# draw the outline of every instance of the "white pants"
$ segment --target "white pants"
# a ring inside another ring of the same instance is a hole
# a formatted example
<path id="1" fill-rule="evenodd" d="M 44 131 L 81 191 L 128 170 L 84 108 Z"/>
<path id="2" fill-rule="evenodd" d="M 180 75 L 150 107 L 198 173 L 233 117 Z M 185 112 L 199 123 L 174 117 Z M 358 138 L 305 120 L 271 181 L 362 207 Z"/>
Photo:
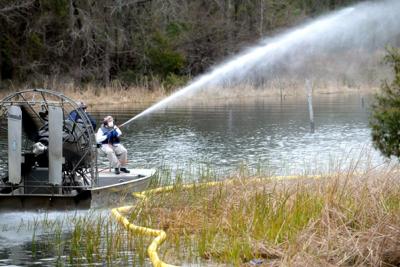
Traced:
<path id="1" fill-rule="evenodd" d="M 109 161 L 110 161 L 112 169 L 113 168 L 117 168 L 121 167 L 122 168 L 126 168 L 127 162 L 127 151 L 125 147 L 121 144 L 113 144 L 115 145 L 108 144 L 104 144 L 102 145 L 101 146 L 101 150 L 106 154 Z"/>

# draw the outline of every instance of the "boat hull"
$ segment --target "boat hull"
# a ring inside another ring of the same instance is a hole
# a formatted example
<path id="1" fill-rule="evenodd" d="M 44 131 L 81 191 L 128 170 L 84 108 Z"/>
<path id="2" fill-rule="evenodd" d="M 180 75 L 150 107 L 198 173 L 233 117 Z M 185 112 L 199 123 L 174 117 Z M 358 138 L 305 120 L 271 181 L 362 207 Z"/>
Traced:
<path id="1" fill-rule="evenodd" d="M 92 199 L 91 204 L 91 208 L 104 207 L 114 207 L 133 200 L 131 194 L 133 192 L 138 192 L 146 190 L 149 186 L 150 182 L 156 171 L 153 169 L 131 169 L 129 174 L 122 173 L 117 175 L 107 170 L 100 170 L 97 185 L 96 187 L 90 189 Z M 115 180 L 117 180 L 118 184 L 114 184 Z"/>
<path id="2" fill-rule="evenodd" d="M 91 191 L 85 190 L 78 194 L 74 195 L 66 195 L 56 194 L 52 195 L 42 194 L 18 194 L 10 195 L 0 194 L 0 211 L 31 210 L 66 210 L 83 209 L 87 209 L 91 208 Z"/>
<path id="3" fill-rule="evenodd" d="M 111 207 L 132 201 L 131 193 L 146 190 L 151 180 L 155 173 L 155 169 L 130 169 L 131 173 L 117 175 L 107 170 L 100 171 L 96 186 L 80 190 L 79 192 L 75 190 L 70 194 L 24 194 L 15 192 L 7 194 L 0 194 L 0 211 L 15 210 L 67 210 Z"/>

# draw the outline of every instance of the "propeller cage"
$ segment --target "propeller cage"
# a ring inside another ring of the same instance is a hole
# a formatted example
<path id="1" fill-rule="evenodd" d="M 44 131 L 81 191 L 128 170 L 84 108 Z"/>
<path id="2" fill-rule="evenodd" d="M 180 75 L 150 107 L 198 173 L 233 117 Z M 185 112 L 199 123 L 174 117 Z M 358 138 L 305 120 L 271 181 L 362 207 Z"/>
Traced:
<path id="1" fill-rule="evenodd" d="M 1 174 L 0 187 L 5 188 L 9 187 L 18 188 L 19 193 L 49 193 L 64 194 L 71 190 L 90 187 L 95 183 L 98 176 L 97 164 L 97 153 L 94 130 L 89 119 L 84 111 L 80 108 L 78 103 L 60 93 L 42 89 L 33 89 L 14 93 L 4 98 L 0 103 L 0 141 L 1 151 L 7 151 L 7 155 L 0 155 L 0 170 Z M 72 111 L 76 111 L 80 120 L 74 120 L 69 116 Z"/>

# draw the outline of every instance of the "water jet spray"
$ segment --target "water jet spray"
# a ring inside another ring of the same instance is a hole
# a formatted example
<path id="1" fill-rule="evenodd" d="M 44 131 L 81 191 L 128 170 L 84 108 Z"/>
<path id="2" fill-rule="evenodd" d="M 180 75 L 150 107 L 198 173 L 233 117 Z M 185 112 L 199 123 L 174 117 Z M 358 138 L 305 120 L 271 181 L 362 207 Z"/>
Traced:
<path id="1" fill-rule="evenodd" d="M 285 69 L 289 69 L 289 75 L 297 75 L 310 65 L 309 61 L 315 58 L 321 58 L 327 55 L 335 55 L 338 51 L 345 52 L 341 64 L 342 71 L 347 74 L 349 68 L 358 69 L 366 62 L 353 62 L 348 58 L 346 53 L 355 53 L 362 50 L 361 59 L 371 51 L 382 50 L 387 44 L 398 40 L 400 33 L 400 21 L 397 16 L 400 11 L 400 0 L 387 0 L 378 3 L 368 2 L 355 5 L 320 17 L 308 23 L 304 24 L 277 36 L 263 40 L 259 45 L 245 51 L 241 54 L 217 66 L 207 73 L 194 80 L 186 86 L 120 125 L 122 127 L 141 117 L 166 106 L 186 95 L 197 91 L 207 86 L 222 86 L 228 81 L 240 82 L 260 74 L 270 72 L 274 75 L 273 71 L 279 66 Z M 330 64 L 323 64 L 325 67 Z"/>

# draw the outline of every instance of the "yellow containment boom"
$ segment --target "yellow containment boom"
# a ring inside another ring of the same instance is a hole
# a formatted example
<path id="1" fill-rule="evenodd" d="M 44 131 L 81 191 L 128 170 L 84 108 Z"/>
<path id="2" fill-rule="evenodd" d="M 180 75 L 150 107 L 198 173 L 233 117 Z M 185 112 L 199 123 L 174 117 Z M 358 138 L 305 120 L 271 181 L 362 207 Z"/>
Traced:
<path id="1" fill-rule="evenodd" d="M 134 206 L 125 206 L 112 209 L 112 214 L 117 220 L 121 224 L 129 231 L 134 234 L 138 234 L 148 236 L 154 236 L 155 238 L 149 246 L 147 250 L 148 255 L 154 267 L 173 267 L 176 265 L 171 265 L 164 262 L 160 259 L 157 253 L 158 248 L 165 240 L 167 236 L 164 230 L 153 229 L 136 225 L 132 223 L 123 215 L 129 212 Z M 156 188 L 141 192 L 136 193 L 132 193 L 132 197 L 133 196 L 140 199 L 145 202 L 149 200 L 149 195 L 171 191 L 177 187 L 187 189 L 195 187 L 207 187 L 220 185 L 225 184 L 230 184 L 239 180 L 233 179 L 229 179 L 231 180 L 217 181 L 213 182 L 186 184 L 174 186 L 168 186 Z M 322 177 L 322 175 L 312 175 L 308 176 L 277 176 L 265 178 L 259 178 L 247 179 L 247 182 L 262 182 L 268 180 L 285 180 L 302 178 L 306 178 L 317 179 Z"/>

